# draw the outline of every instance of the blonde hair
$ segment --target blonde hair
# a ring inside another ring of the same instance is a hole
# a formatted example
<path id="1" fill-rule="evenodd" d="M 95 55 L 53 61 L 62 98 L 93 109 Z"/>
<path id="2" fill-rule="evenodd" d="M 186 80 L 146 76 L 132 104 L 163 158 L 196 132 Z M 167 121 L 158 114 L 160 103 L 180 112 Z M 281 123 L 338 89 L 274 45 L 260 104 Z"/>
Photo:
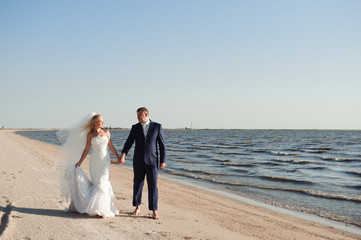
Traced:
<path id="1" fill-rule="evenodd" d="M 88 130 L 88 132 L 91 132 L 94 128 L 94 121 L 95 123 L 100 116 L 101 118 L 101 114 L 97 114 L 93 116 L 89 121 L 83 128 L 84 130 Z"/>

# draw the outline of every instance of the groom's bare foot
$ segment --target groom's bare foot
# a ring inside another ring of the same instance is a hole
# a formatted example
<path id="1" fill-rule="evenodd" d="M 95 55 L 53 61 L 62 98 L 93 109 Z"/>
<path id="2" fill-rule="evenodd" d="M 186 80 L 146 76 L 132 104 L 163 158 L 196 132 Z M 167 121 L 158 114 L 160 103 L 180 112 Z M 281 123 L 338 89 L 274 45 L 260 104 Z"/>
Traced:
<path id="1" fill-rule="evenodd" d="M 138 206 L 137 206 L 134 211 L 134 212 L 131 213 L 131 216 L 135 216 L 139 215 L 140 211 L 140 207 Z"/>
<path id="2" fill-rule="evenodd" d="M 157 213 L 157 211 L 153 211 L 152 219 L 153 218 L 155 220 L 160 220 L 160 217 Z"/>

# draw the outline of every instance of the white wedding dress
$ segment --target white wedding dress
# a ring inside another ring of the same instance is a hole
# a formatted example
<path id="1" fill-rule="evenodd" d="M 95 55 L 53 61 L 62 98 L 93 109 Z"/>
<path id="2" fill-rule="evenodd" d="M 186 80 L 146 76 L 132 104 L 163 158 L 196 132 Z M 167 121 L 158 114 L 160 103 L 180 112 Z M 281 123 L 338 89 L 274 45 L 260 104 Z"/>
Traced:
<path id="1" fill-rule="evenodd" d="M 65 179 L 70 190 L 71 202 L 68 212 L 75 211 L 82 213 L 86 213 L 92 216 L 113 217 L 120 212 L 115 207 L 112 201 L 115 197 L 110 182 L 110 170 L 111 162 L 108 147 L 108 136 L 103 136 L 101 137 L 93 137 L 91 141 L 92 151 L 89 164 L 89 168 L 91 180 L 89 180 L 83 170 L 79 167 L 72 166 L 65 170 Z"/>

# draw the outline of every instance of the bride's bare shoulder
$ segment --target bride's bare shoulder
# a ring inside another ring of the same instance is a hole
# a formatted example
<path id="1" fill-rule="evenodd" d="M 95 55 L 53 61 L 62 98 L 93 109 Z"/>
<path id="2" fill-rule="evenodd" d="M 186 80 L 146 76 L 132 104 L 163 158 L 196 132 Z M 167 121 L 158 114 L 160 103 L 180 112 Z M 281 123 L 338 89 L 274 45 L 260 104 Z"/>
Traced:
<path id="1" fill-rule="evenodd" d="M 92 131 L 87 134 L 87 138 L 90 139 L 94 137 L 95 135 Z"/>
<path id="2" fill-rule="evenodd" d="M 110 133 L 107 129 L 103 129 L 104 134 L 109 137 L 110 137 Z"/>

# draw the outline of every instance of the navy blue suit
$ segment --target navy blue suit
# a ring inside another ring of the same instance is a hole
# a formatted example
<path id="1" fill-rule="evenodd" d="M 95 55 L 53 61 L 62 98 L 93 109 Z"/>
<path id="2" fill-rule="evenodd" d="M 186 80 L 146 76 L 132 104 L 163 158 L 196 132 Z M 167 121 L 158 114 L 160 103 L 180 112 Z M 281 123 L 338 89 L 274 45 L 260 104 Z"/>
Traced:
<path id="1" fill-rule="evenodd" d="M 134 174 L 133 185 L 133 206 L 138 206 L 141 204 L 142 192 L 145 176 L 147 177 L 149 210 L 157 210 L 158 206 L 158 193 L 157 184 L 158 168 L 160 163 L 164 163 L 166 154 L 165 142 L 162 131 L 162 128 L 160 124 L 152 121 L 151 120 L 146 138 L 144 135 L 141 123 L 138 123 L 132 126 L 131 130 L 123 148 L 122 152 L 127 154 L 135 141 L 135 147 L 133 159 L 133 170 Z"/>

